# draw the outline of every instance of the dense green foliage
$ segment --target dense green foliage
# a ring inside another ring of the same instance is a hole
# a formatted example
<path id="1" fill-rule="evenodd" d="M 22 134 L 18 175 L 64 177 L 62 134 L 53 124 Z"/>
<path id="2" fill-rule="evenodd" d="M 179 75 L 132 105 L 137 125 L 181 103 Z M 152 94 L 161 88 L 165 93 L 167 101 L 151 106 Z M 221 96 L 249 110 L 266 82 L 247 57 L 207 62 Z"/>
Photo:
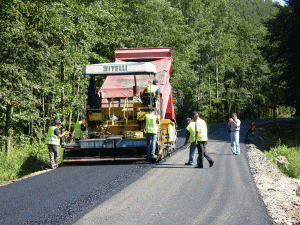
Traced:
<path id="1" fill-rule="evenodd" d="M 36 140 L 41 144 L 49 124 L 56 118 L 62 120 L 62 129 L 72 130 L 74 123 L 82 112 L 84 101 L 83 97 L 84 85 L 81 73 L 83 65 L 114 61 L 114 52 L 116 48 L 153 47 L 172 47 L 173 62 L 172 87 L 182 93 L 184 105 L 176 110 L 179 121 L 194 110 L 199 110 L 202 116 L 211 123 L 226 120 L 234 110 L 243 119 L 251 118 L 269 117 L 278 105 L 278 85 L 272 81 L 274 71 L 263 56 L 262 49 L 267 49 L 265 37 L 269 34 L 263 22 L 270 18 L 279 10 L 275 2 L 259 0 L 195 0 L 191 1 L 181 0 L 53 0 L 2 0 L 0 4 L 0 116 L 0 138 L 8 144 L 12 136 L 12 143 L 21 143 Z"/>
<path id="2" fill-rule="evenodd" d="M 300 68 L 300 64 L 299 60 L 300 54 L 299 48 L 300 38 L 299 34 L 300 28 L 300 2 L 296 0 L 288 0 L 285 7 L 280 8 L 278 14 L 271 20 L 267 22 L 268 33 L 265 45 L 265 51 L 271 66 L 270 66 L 273 76 L 271 81 L 278 90 L 278 100 L 281 105 L 285 104 L 296 107 L 298 115 L 300 115 L 300 78 L 299 74 Z"/>

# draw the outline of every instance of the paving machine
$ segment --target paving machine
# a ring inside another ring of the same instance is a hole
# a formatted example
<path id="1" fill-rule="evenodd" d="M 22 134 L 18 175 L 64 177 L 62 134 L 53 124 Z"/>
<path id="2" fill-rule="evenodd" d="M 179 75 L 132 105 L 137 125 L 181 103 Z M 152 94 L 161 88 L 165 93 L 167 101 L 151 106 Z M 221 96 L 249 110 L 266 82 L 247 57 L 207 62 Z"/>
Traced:
<path id="1" fill-rule="evenodd" d="M 169 82 L 172 68 L 171 48 L 136 48 L 134 49 L 117 49 L 115 52 L 116 60 L 114 63 L 94 64 L 84 66 L 83 71 L 84 78 L 89 77 L 89 84 L 87 94 L 87 100 L 85 104 L 87 132 L 83 133 L 83 138 L 76 143 L 66 144 L 64 147 L 64 162 L 94 161 L 115 160 L 145 160 L 147 143 L 144 134 L 145 120 L 145 116 L 152 108 L 156 109 L 159 120 L 159 127 L 157 137 L 157 142 L 156 153 L 158 160 L 163 159 L 174 150 L 177 137 L 175 116 L 173 102 L 172 88 Z M 158 80 L 158 87 L 160 91 L 160 95 L 145 93 L 146 87 L 153 82 L 154 78 Z M 95 90 L 95 79 L 99 76 L 106 76 L 104 83 L 99 90 Z"/>

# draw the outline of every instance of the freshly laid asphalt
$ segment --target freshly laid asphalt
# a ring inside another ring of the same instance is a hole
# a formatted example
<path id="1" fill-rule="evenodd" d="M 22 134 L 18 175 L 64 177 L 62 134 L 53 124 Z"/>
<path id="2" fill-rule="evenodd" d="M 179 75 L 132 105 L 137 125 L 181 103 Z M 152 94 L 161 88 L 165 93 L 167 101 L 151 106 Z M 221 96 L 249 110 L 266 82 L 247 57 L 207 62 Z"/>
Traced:
<path id="1" fill-rule="evenodd" d="M 215 162 L 214 166 L 210 168 L 206 160 L 203 169 L 197 169 L 192 166 L 185 166 L 184 163 L 188 161 L 189 148 L 182 148 L 174 153 L 165 162 L 155 165 L 144 163 L 102 163 L 65 165 L 49 172 L 0 187 L 0 224 L 210 224 L 273 224 L 255 186 L 248 164 L 246 155 L 245 136 L 250 127 L 250 123 L 242 125 L 241 136 L 241 155 L 230 155 L 230 140 L 226 124 L 216 126 L 210 134 L 207 148 L 208 152 Z M 183 145 L 185 133 L 181 131 L 178 136 L 177 147 Z"/>

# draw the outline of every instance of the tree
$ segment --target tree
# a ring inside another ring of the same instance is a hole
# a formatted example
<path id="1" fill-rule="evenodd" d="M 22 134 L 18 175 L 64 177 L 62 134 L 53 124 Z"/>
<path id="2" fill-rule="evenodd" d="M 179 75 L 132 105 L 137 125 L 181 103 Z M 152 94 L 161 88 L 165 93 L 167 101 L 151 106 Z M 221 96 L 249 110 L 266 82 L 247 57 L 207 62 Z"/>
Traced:
<path id="1" fill-rule="evenodd" d="M 300 66 L 299 59 L 300 55 L 299 48 L 298 49 L 300 39 L 299 35 L 300 27 L 300 2 L 293 0 L 288 0 L 285 7 L 280 7 L 278 14 L 271 20 L 267 24 L 269 34 L 267 38 L 268 41 L 266 45 L 265 51 L 268 59 L 272 66 L 272 71 L 273 71 L 275 80 L 283 85 L 285 99 L 285 103 L 296 108 L 298 114 L 300 115 L 300 90 L 299 86 L 300 80 L 299 76 Z"/>

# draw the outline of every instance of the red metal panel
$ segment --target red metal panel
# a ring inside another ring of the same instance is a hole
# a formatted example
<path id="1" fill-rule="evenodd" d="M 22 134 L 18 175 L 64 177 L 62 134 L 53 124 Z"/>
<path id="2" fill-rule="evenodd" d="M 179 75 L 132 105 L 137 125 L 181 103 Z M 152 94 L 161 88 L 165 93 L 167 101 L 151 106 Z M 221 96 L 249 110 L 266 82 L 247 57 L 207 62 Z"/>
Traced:
<path id="1" fill-rule="evenodd" d="M 142 59 L 146 59 L 146 61 L 149 60 L 167 58 L 171 58 L 171 48 L 169 47 L 165 47 L 167 48 L 138 48 L 120 49 L 116 49 L 115 53 L 116 61 L 132 61 L 136 60 L 143 61 Z"/>
<path id="2" fill-rule="evenodd" d="M 167 113 L 168 113 L 167 117 L 171 119 L 175 119 L 173 104 L 172 93 L 172 89 L 169 81 L 170 79 L 172 61 L 171 54 L 171 48 L 145 48 L 141 49 L 116 49 L 116 56 L 120 62 L 122 58 L 122 60 L 126 61 L 129 59 L 152 59 L 151 63 L 155 65 L 157 69 L 157 73 L 154 78 L 158 80 L 158 86 L 160 90 L 161 96 L 161 102 L 162 118 L 165 119 Z M 134 75 L 124 75 L 122 76 L 107 76 L 107 77 L 99 92 L 102 92 L 103 103 L 107 102 L 107 98 L 120 98 L 133 97 Z M 142 92 L 148 85 L 151 77 L 151 81 L 154 79 L 153 74 L 150 78 L 149 75 L 140 75 L 136 76 L 137 82 L 137 93 Z M 158 59 L 154 60 L 156 56 Z"/>
<path id="3" fill-rule="evenodd" d="M 172 119 L 176 120 L 176 117 L 174 112 L 173 103 L 173 96 L 171 92 L 169 98 L 166 111 L 165 115 L 165 119 Z"/>

